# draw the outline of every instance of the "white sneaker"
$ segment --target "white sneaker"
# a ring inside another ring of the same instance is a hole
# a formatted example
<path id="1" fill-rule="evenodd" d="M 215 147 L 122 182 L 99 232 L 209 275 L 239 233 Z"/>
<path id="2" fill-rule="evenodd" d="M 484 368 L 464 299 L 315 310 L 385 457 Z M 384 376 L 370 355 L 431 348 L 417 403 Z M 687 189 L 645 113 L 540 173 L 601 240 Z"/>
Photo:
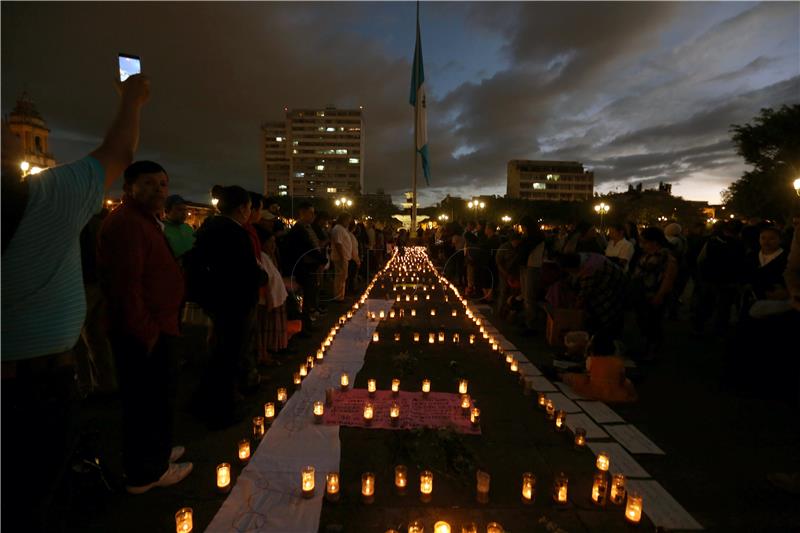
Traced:
<path id="1" fill-rule="evenodd" d="M 126 486 L 126 491 L 130 494 L 138 495 L 146 492 L 155 487 L 167 487 L 178 483 L 190 474 L 193 468 L 193 463 L 189 462 L 183 463 L 170 463 L 166 472 L 156 481 L 147 485 L 137 486 Z"/>
<path id="2" fill-rule="evenodd" d="M 186 450 L 185 446 L 174 446 L 171 450 L 169 460 L 170 464 L 175 462 L 183 456 Z"/>

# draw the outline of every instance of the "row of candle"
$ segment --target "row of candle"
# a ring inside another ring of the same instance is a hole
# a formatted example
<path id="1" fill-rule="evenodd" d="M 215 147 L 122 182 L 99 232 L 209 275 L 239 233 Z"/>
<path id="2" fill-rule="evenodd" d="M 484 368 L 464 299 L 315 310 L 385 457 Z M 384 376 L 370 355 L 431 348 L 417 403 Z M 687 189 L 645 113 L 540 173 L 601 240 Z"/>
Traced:
<path id="1" fill-rule="evenodd" d="M 453 533 L 453 530 L 448 522 L 444 521 L 437 521 L 434 525 L 433 533 Z M 423 522 L 419 520 L 410 522 L 407 529 L 408 533 L 424 533 L 424 526 Z M 486 533 L 504 533 L 503 527 L 498 522 L 490 522 L 487 526 Z M 478 526 L 474 523 L 468 523 L 461 526 L 461 533 L 478 533 Z M 384 533 L 399 533 L 396 529 L 389 529 Z"/>

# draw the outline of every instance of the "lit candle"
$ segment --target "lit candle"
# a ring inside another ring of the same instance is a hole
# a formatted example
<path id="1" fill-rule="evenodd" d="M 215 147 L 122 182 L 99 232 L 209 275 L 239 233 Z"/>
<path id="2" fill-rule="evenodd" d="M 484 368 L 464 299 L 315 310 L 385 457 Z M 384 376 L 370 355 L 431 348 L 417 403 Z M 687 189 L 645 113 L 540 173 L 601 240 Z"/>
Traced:
<path id="1" fill-rule="evenodd" d="M 568 479 L 563 472 L 557 475 L 555 479 L 554 484 L 553 498 L 556 503 L 560 505 L 565 505 L 568 501 Z"/>
<path id="2" fill-rule="evenodd" d="M 321 424 L 323 420 L 324 414 L 324 405 L 322 401 L 315 401 L 313 405 L 314 422 L 317 424 Z"/>
<path id="3" fill-rule="evenodd" d="M 435 342 L 435 333 L 431 332 L 429 334 L 428 340 L 429 344 L 434 344 Z"/>
<path id="4" fill-rule="evenodd" d="M 314 356 L 308 356 L 307 359 L 306 365 L 309 370 L 314 368 Z"/>
<path id="5" fill-rule="evenodd" d="M 413 335 L 413 338 L 414 342 L 419 342 L 420 338 L 420 334 L 417 332 L 416 331 Z"/>
<path id="6" fill-rule="evenodd" d="M 189 533 L 193 530 L 193 525 L 192 514 L 193 512 L 191 508 L 185 507 L 187 508 L 182 508 L 177 512 L 175 516 L 176 526 L 176 533 Z"/>
<path id="7" fill-rule="evenodd" d="M 370 401 L 364 404 L 363 415 L 364 420 L 367 425 L 371 424 L 373 418 L 374 412 L 374 406 Z"/>
<path id="8" fill-rule="evenodd" d="M 253 435 L 256 440 L 260 440 L 264 436 L 265 432 L 265 428 L 264 417 L 260 416 L 255 416 L 252 421 L 253 426 L 252 427 Z"/>
<path id="9" fill-rule="evenodd" d="M 451 533 L 451 527 L 448 522 L 441 521 L 437 521 L 434 525 L 434 533 Z"/>
<path id="10" fill-rule="evenodd" d="M 610 457 L 608 452 L 602 451 L 597 454 L 596 465 L 597 469 L 603 472 L 608 471 L 610 466 Z"/>
<path id="11" fill-rule="evenodd" d="M 613 504 L 620 505 L 625 501 L 625 495 L 626 491 L 625 486 L 625 476 L 619 473 L 613 475 L 611 483 L 610 499 Z"/>
<path id="12" fill-rule="evenodd" d="M 518 371 L 518 363 L 514 358 L 510 364 L 510 370 L 512 374 L 516 374 Z"/>
<path id="13" fill-rule="evenodd" d="M 426 294 L 425 298 L 426 300 L 430 300 L 430 294 Z"/>
<path id="14" fill-rule="evenodd" d="M 442 331 L 441 330 L 438 334 L 438 342 L 443 343 L 445 340 L 445 333 Z"/>
<path id="15" fill-rule="evenodd" d="M 553 420 L 554 418 L 555 412 L 555 408 L 554 403 L 551 399 L 547 399 L 545 403 L 545 408 L 548 420 Z"/>
<path id="16" fill-rule="evenodd" d="M 424 379 L 422 382 L 421 391 L 422 389 L 423 396 L 427 396 L 431 389 L 431 383 L 429 379 Z"/>
<path id="17" fill-rule="evenodd" d="M 378 342 L 379 340 L 379 333 L 376 331 L 375 331 L 372 336 L 372 341 L 374 342 Z"/>
<path id="18" fill-rule="evenodd" d="M 533 503 L 534 499 L 534 495 L 535 485 L 536 479 L 533 473 L 529 472 L 524 472 L 522 480 L 522 502 L 525 504 L 529 504 Z"/>
<path id="19" fill-rule="evenodd" d="M 315 470 L 313 466 L 306 466 L 301 470 L 302 494 L 303 498 L 309 499 L 313 497 L 314 493 L 315 483 Z"/>
<path id="20" fill-rule="evenodd" d="M 347 373 L 343 373 L 341 374 L 340 383 L 340 388 L 342 392 L 347 392 L 349 388 L 349 377 Z"/>
<path id="21" fill-rule="evenodd" d="M 395 468 L 395 487 L 397 494 L 404 496 L 408 481 L 407 472 L 407 468 L 403 465 L 397 465 Z"/>
<path id="22" fill-rule="evenodd" d="M 431 309 L 430 312 L 430 316 L 434 317 L 435 315 L 436 317 L 436 309 Z"/>
<path id="23" fill-rule="evenodd" d="M 473 407 L 471 411 L 470 418 L 471 423 L 473 427 L 478 427 L 480 423 L 480 409 L 476 407 Z"/>
<path id="24" fill-rule="evenodd" d="M 382 311 L 379 311 L 379 317 L 380 319 L 384 319 L 386 315 L 384 310 L 380 310 Z"/>
<path id="25" fill-rule="evenodd" d="M 584 428 L 576 427 L 575 430 L 574 441 L 574 445 L 576 449 L 584 449 L 586 442 L 586 431 Z"/>
<path id="26" fill-rule="evenodd" d="M 244 439 L 238 442 L 238 457 L 241 463 L 245 463 L 249 460 L 250 456 L 250 443 L 249 439 Z"/>
<path id="27" fill-rule="evenodd" d="M 451 313 L 452 318 L 457 316 L 457 310 L 455 309 L 453 309 Z"/>
<path id="28" fill-rule="evenodd" d="M 475 340 L 475 336 L 474 334 L 470 334 L 469 339 L 469 344 L 474 344 Z"/>
<path id="29" fill-rule="evenodd" d="M 503 526 L 496 522 L 492 522 L 487 525 L 487 533 L 504 533 L 504 531 Z"/>
<path id="30" fill-rule="evenodd" d="M 231 486 L 231 477 L 230 464 L 226 463 L 220 463 L 216 468 L 216 483 L 218 492 L 226 493 L 230 490 Z"/>
<path id="31" fill-rule="evenodd" d="M 608 480 L 605 472 L 599 472 L 594 475 L 591 498 L 595 505 L 602 506 L 606 505 L 606 498 L 608 486 Z"/>
<path id="32" fill-rule="evenodd" d="M 490 474 L 481 470 L 477 470 L 476 477 L 476 498 L 479 503 L 488 503 L 491 478 Z"/>
<path id="33" fill-rule="evenodd" d="M 375 396 L 376 390 L 376 380 L 372 378 L 368 380 L 368 391 L 369 395 L 371 398 Z"/>
<path id="34" fill-rule="evenodd" d="M 287 389 L 285 388 L 278 388 L 277 393 L 277 401 L 281 403 L 281 404 L 285 404 L 287 402 L 288 398 Z"/>
<path id="35" fill-rule="evenodd" d="M 482 325 L 482 321 L 478 318 L 475 319 L 475 323 L 477 326 L 481 326 Z M 481 329 L 481 334 L 484 331 L 482 327 Z"/>
<path id="36" fill-rule="evenodd" d="M 461 394 L 461 404 L 462 413 L 467 417 L 470 413 L 471 403 L 471 399 L 469 394 Z"/>
<path id="37" fill-rule="evenodd" d="M 302 386 L 302 380 L 301 376 L 299 372 L 295 372 L 293 375 L 293 381 L 295 388 L 296 389 L 300 389 Z"/>
<path id="38" fill-rule="evenodd" d="M 546 394 L 542 392 L 539 392 L 537 398 L 537 403 L 540 408 L 543 409 L 545 408 L 547 399 Z"/>
<path id="39" fill-rule="evenodd" d="M 308 372 L 307 365 L 305 364 L 301 364 L 299 368 L 299 375 L 302 377 L 306 377 Z"/>
<path id="40" fill-rule="evenodd" d="M 405 301 L 408 302 L 410 301 L 410 295 L 406 294 L 405 297 Z"/>
<path id="41" fill-rule="evenodd" d="M 353 312 L 351 311 L 347 311 L 346 317 L 348 318 L 346 319 L 351 319 L 353 315 Z"/>
<path id="42" fill-rule="evenodd" d="M 362 474 L 362 498 L 363 502 L 368 504 L 374 502 L 375 480 L 374 474 L 370 472 L 365 472 L 367 473 Z"/>
<path id="43" fill-rule="evenodd" d="M 491 343 L 492 351 L 498 351 L 499 349 L 499 344 L 495 342 Z"/>
<path id="44" fill-rule="evenodd" d="M 433 476 L 432 472 L 426 470 L 420 473 L 420 489 L 421 499 L 424 504 L 430 501 L 432 497 L 433 483 Z"/>
<path id="45" fill-rule="evenodd" d="M 399 422 L 400 408 L 398 404 L 393 402 L 390 408 L 390 418 L 392 426 L 397 426 Z"/>
<path id="46" fill-rule="evenodd" d="M 340 485 L 339 476 L 338 472 L 331 472 L 326 474 L 326 498 L 330 501 L 339 501 L 339 493 Z"/>
<path id="47" fill-rule="evenodd" d="M 316 356 L 317 364 L 321 364 L 323 362 L 324 358 L 324 352 L 322 349 L 318 349 L 316 353 Z"/>
<path id="48" fill-rule="evenodd" d="M 413 297 L 413 301 L 417 302 L 418 300 L 418 295 L 415 294 Z"/>
<path id="49" fill-rule="evenodd" d="M 394 339 L 397 343 L 398 342 L 401 340 L 401 335 L 399 332 L 395 332 L 394 335 Z"/>
<path id="50" fill-rule="evenodd" d="M 643 498 L 639 493 L 631 491 L 633 492 L 628 492 L 625 516 L 627 521 L 632 524 L 640 524 L 643 505 Z"/>
<path id="51" fill-rule="evenodd" d="M 390 311 L 389 318 L 394 319 L 396 315 L 396 313 L 394 309 L 393 309 L 391 310 Z"/>
<path id="52" fill-rule="evenodd" d="M 399 302 L 401 301 L 401 295 L 398 294 L 396 297 L 396 301 Z M 394 290 L 396 291 L 396 286 Z"/>
<path id="53" fill-rule="evenodd" d="M 415 520 L 415 521 L 410 522 L 408 528 L 408 533 L 424 533 L 424 526 L 422 522 L 422 521 Z"/>
<path id="54" fill-rule="evenodd" d="M 405 316 L 405 311 L 404 309 L 400 309 L 399 312 L 399 317 L 402 318 Z"/>
<path id="55" fill-rule="evenodd" d="M 264 420 L 267 424 L 271 424 L 274 420 L 275 414 L 275 406 L 273 402 L 268 402 L 264 404 Z"/>
<path id="56" fill-rule="evenodd" d="M 484 332 L 482 336 L 484 340 L 486 340 L 490 337 L 489 336 L 488 332 Z"/>
<path id="57" fill-rule="evenodd" d="M 463 523 L 461 533 L 478 533 L 478 529 L 477 525 L 473 522 L 470 523 L 464 524 Z"/>
<path id="58" fill-rule="evenodd" d="M 466 379 L 462 379 L 460 380 L 459 381 L 459 389 L 458 387 L 459 394 L 467 394 L 468 390 L 468 380 Z"/>
<path id="59" fill-rule="evenodd" d="M 399 394 L 400 380 L 396 378 L 393 378 L 391 384 L 391 390 L 394 396 L 398 396 Z"/>
<path id="60" fill-rule="evenodd" d="M 453 339 L 453 343 L 459 343 L 460 341 L 460 334 L 458 333 L 454 333 L 453 336 L 452 341 Z"/>
<path id="61" fill-rule="evenodd" d="M 557 431 L 564 431 L 565 427 L 566 413 L 564 410 L 558 410 L 555 417 L 555 426 Z"/>

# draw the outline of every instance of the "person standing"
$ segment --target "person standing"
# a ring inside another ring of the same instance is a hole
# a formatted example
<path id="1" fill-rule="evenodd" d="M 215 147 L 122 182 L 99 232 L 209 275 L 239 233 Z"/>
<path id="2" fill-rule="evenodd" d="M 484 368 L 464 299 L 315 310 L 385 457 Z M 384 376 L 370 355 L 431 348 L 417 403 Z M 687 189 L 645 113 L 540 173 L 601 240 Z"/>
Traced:
<path id="1" fill-rule="evenodd" d="M 605 251 L 605 256 L 622 268 L 624 272 L 628 272 L 634 253 L 634 245 L 625 238 L 625 227 L 621 224 L 613 224 L 609 226 L 609 237 L 610 239 Z"/>
<path id="2" fill-rule="evenodd" d="M 285 244 L 286 248 L 284 272 L 294 278 L 301 287 L 303 292 L 302 323 L 303 330 L 300 335 L 304 337 L 310 336 L 314 314 L 319 305 L 319 293 L 318 274 L 327 261 L 321 249 L 320 242 L 312 226 L 315 216 L 315 210 L 312 204 L 306 201 L 299 204 L 298 209 L 298 220 L 287 235 Z"/>
<path id="3" fill-rule="evenodd" d="M 188 209 L 185 200 L 178 194 L 167 196 L 164 207 L 165 215 L 163 222 L 164 224 L 164 234 L 176 259 L 180 264 L 182 256 L 191 249 L 194 243 L 194 231 L 190 225 L 186 224 Z"/>
<path id="4" fill-rule="evenodd" d="M 179 332 L 179 313 L 184 294 L 183 276 L 165 237 L 162 224 L 158 217 L 163 210 L 168 189 L 168 175 L 159 164 L 149 161 L 137 161 L 125 169 L 122 204 L 105 218 L 100 232 L 98 251 L 98 270 L 109 313 L 109 336 L 117 368 L 123 411 L 123 463 L 126 479 L 126 490 L 132 494 L 141 494 L 155 487 L 172 485 L 184 479 L 192 471 L 193 463 L 175 463 L 184 453 L 183 446 L 172 447 L 173 408 L 171 401 L 175 369 L 176 345 Z"/>
<path id="5" fill-rule="evenodd" d="M 351 221 L 351 216 L 347 213 L 341 213 L 337 219 L 336 223 L 331 232 L 331 257 L 334 268 L 333 300 L 341 303 L 344 299 L 348 276 L 349 264 L 353 254 L 353 242 L 350 237 L 348 227 Z"/>

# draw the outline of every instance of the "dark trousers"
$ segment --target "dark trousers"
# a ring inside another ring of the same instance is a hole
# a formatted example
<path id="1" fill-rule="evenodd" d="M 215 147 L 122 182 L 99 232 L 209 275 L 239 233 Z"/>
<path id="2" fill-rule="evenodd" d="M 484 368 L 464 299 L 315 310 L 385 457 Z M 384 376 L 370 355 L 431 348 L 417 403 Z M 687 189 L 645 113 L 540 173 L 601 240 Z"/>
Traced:
<path id="1" fill-rule="evenodd" d="M 714 329 L 719 333 L 724 332 L 729 325 L 732 307 L 737 303 L 739 297 L 737 284 L 718 284 L 706 282 L 701 282 L 696 288 L 693 297 L 693 326 L 696 331 L 702 331 L 708 320 L 714 316 Z"/>
<path id="2" fill-rule="evenodd" d="M 128 336 L 111 333 L 110 339 L 117 369 L 122 405 L 123 431 L 123 466 L 126 477 L 126 484 L 130 486 L 142 486 L 158 480 L 167 471 L 172 442 L 174 406 L 175 357 L 177 337 L 161 334 L 152 352 L 148 354 L 141 342 Z"/>
<path id="3" fill-rule="evenodd" d="M 58 507 L 65 504 L 66 496 L 56 496 L 68 470 L 69 461 L 74 445 L 73 413 L 77 404 L 77 389 L 73 364 L 62 364 L 67 359 L 71 359 L 71 353 L 57 356 L 46 356 L 13 364 L 17 376 L 6 378 L 7 363 L 3 363 L 4 378 L 2 382 L 2 531 L 63 531 L 66 512 Z"/>
<path id="4" fill-rule="evenodd" d="M 307 331 L 311 329 L 312 325 L 310 317 L 312 311 L 316 310 L 319 305 L 319 286 L 317 273 L 314 271 L 301 271 L 299 269 L 295 273 L 295 280 L 301 286 L 303 294 L 303 302 L 302 317 L 303 329 Z"/>

